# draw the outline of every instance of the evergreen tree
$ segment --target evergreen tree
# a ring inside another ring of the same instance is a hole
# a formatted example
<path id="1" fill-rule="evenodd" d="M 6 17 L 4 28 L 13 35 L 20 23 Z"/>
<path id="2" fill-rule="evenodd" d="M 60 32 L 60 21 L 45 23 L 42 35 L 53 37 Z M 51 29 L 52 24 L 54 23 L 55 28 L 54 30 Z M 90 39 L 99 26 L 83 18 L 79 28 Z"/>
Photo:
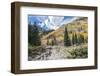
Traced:
<path id="1" fill-rule="evenodd" d="M 49 39 L 47 39 L 47 45 L 49 45 Z"/>
<path id="2" fill-rule="evenodd" d="M 52 40 L 51 44 L 52 46 L 55 45 L 54 40 Z"/>
<path id="3" fill-rule="evenodd" d="M 64 38 L 64 45 L 67 46 L 71 46 L 71 44 L 70 39 L 68 34 L 67 27 L 65 27 Z"/>
<path id="4" fill-rule="evenodd" d="M 75 32 L 75 44 L 77 44 L 78 43 L 77 34 Z"/>
<path id="5" fill-rule="evenodd" d="M 73 44 L 78 44 L 78 38 L 76 33 L 72 34 L 72 44 L 75 45 Z"/>
<path id="6" fill-rule="evenodd" d="M 84 43 L 84 36 L 82 35 L 80 35 L 81 41 L 81 43 Z"/>
<path id="7" fill-rule="evenodd" d="M 56 37 L 53 37 L 53 41 L 54 45 L 57 45 L 57 42 Z"/>
<path id="8" fill-rule="evenodd" d="M 78 36 L 78 44 L 81 44 L 82 42 L 81 38 L 82 37 Z"/>
<path id="9" fill-rule="evenodd" d="M 87 37 L 84 39 L 86 44 L 87 42 L 88 44 L 88 37 Z"/>
<path id="10" fill-rule="evenodd" d="M 78 38 L 78 44 L 84 43 L 84 36 L 80 34 Z"/>
<path id="11" fill-rule="evenodd" d="M 32 42 L 32 26 L 30 22 L 28 25 L 28 42 L 31 46 Z"/>
<path id="12" fill-rule="evenodd" d="M 28 37 L 29 35 L 28 39 L 30 44 L 36 46 L 42 45 L 41 44 L 41 40 L 40 39 L 38 27 L 37 28 L 36 23 L 33 24 L 35 25 L 29 25 L 29 28 L 28 33 L 29 31 L 28 35 L 29 33 Z"/>
<path id="13" fill-rule="evenodd" d="M 75 36 L 76 35 L 72 34 L 72 43 L 74 46 L 75 42 Z"/>

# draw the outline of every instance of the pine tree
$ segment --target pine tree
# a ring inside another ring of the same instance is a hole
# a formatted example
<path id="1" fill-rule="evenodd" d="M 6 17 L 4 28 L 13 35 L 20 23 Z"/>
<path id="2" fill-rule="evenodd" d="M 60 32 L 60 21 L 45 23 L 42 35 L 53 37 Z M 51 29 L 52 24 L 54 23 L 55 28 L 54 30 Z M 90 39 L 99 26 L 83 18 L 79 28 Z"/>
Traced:
<path id="1" fill-rule="evenodd" d="M 30 22 L 28 25 L 28 42 L 31 46 L 32 44 L 32 26 Z"/>
<path id="2" fill-rule="evenodd" d="M 72 37 L 72 43 L 74 46 L 75 42 L 75 37 L 73 32 Z"/>
<path id="3" fill-rule="evenodd" d="M 49 39 L 47 39 L 47 45 L 49 45 Z"/>
<path id="4" fill-rule="evenodd" d="M 70 39 L 68 34 L 67 27 L 65 27 L 64 38 L 64 45 L 67 46 L 71 46 L 71 44 Z"/>
<path id="5" fill-rule="evenodd" d="M 52 40 L 51 44 L 52 46 L 55 45 L 54 40 Z"/>
<path id="6" fill-rule="evenodd" d="M 75 32 L 75 44 L 79 43 L 78 42 L 77 38 L 77 34 Z"/>
<path id="7" fill-rule="evenodd" d="M 81 38 L 82 37 L 78 36 L 78 44 L 80 45 L 82 42 Z"/>
<path id="8" fill-rule="evenodd" d="M 78 38 L 76 33 L 75 33 L 73 34 L 72 35 L 72 42 L 73 46 L 75 43 L 77 46 L 78 42 Z"/>
<path id="9" fill-rule="evenodd" d="M 57 45 L 57 42 L 56 37 L 53 37 L 54 46 L 55 45 Z"/>
<path id="10" fill-rule="evenodd" d="M 80 35 L 81 41 L 81 43 L 84 43 L 84 36 L 82 35 Z"/>
<path id="11" fill-rule="evenodd" d="M 78 38 L 78 44 L 84 43 L 84 36 L 80 34 Z"/>
<path id="12" fill-rule="evenodd" d="M 35 25 L 29 25 L 28 34 L 29 34 L 28 37 L 29 43 L 32 45 L 37 46 L 41 45 L 41 40 L 40 39 L 38 27 L 37 28 L 36 23 L 33 24 Z"/>

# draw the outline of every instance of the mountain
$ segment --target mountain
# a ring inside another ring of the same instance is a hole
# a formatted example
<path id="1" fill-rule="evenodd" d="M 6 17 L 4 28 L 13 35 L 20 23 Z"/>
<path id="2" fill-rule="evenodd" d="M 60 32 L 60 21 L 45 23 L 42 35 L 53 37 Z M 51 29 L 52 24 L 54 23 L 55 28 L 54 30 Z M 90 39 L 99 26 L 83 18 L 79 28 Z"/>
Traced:
<path id="1" fill-rule="evenodd" d="M 88 21 L 87 17 L 81 17 L 83 18 L 73 20 L 73 21 L 67 24 L 65 24 L 62 26 L 61 26 L 56 30 L 51 32 L 46 35 L 45 35 L 41 38 L 42 44 L 46 45 L 48 40 L 51 42 L 53 38 L 56 38 L 57 44 L 59 44 L 63 45 L 64 37 L 65 26 L 66 27 L 67 27 L 70 38 L 71 39 L 73 33 L 85 35 L 83 36 L 87 38 L 88 30 Z"/>

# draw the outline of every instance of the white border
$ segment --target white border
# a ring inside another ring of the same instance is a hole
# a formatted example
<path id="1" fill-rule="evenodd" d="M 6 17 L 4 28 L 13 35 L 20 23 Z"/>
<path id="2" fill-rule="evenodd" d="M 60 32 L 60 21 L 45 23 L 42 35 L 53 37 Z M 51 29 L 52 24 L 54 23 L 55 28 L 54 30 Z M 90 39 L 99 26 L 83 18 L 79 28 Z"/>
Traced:
<path id="1" fill-rule="evenodd" d="M 21 43 L 20 48 L 20 68 L 21 70 L 30 69 L 35 69 L 50 68 L 66 67 L 84 66 L 93 65 L 94 65 L 94 11 L 78 10 L 74 9 L 76 10 L 70 9 L 61 9 L 49 8 L 33 7 L 21 7 L 20 10 L 20 33 L 21 31 L 20 38 L 20 45 Z M 77 16 L 88 17 L 88 59 L 70 59 L 60 60 L 56 60 L 40 61 L 28 61 L 28 14 L 43 15 L 53 15 L 68 16 Z"/>

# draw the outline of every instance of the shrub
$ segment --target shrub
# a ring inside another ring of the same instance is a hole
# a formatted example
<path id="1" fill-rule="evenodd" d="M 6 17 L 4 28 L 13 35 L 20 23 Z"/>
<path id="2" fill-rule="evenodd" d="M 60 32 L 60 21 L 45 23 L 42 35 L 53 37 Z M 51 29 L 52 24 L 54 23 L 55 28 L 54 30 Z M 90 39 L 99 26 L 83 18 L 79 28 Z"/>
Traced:
<path id="1" fill-rule="evenodd" d="M 87 47 L 83 47 L 85 48 L 76 48 L 69 52 L 70 54 L 71 55 L 67 57 L 73 59 L 80 58 L 87 58 L 88 57 L 87 54 L 88 56 Z"/>

